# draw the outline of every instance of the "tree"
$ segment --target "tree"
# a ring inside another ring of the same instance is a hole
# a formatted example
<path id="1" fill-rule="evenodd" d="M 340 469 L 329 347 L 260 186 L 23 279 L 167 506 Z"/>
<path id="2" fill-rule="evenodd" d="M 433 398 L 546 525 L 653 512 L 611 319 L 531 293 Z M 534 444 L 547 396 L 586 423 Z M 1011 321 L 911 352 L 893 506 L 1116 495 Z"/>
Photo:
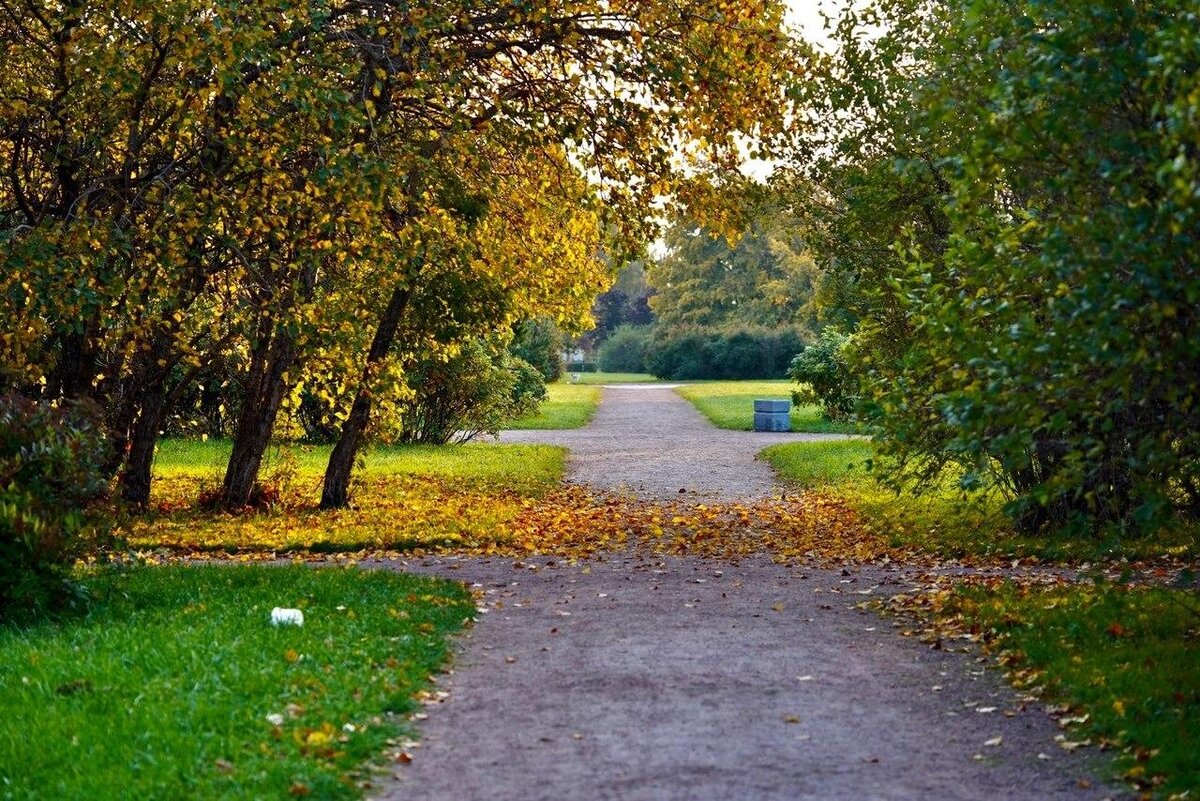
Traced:
<path id="1" fill-rule="evenodd" d="M 648 301 L 660 326 L 669 329 L 685 326 L 712 327 L 758 326 L 763 327 L 802 326 L 815 328 L 813 300 L 816 269 L 797 234 L 796 225 L 779 211 L 759 213 L 732 244 L 720 234 L 686 218 L 677 222 L 667 231 L 668 256 L 650 264 L 648 279 L 657 292 Z"/>
<path id="2" fill-rule="evenodd" d="M 1145 530 L 1178 509 L 1196 511 L 1200 348 L 1193 299 L 1200 295 L 1196 266 L 1197 214 L 1197 14 L 1191 4 L 976 2 L 965 15 L 953 4 L 884 0 L 850 13 L 839 25 L 843 54 L 832 62 L 815 105 L 832 118 L 861 121 L 831 135 L 833 155 L 806 177 L 831 208 L 829 232 L 881 228 L 890 251 L 833 268 L 849 276 L 861 328 L 851 352 L 882 447 L 908 476 L 931 482 L 949 462 L 963 467 L 963 486 L 998 485 L 1011 495 L 1010 511 L 1022 529 L 1069 525 Z M 863 23 L 883 31 L 869 50 L 858 43 Z M 829 262 L 853 244 L 844 242 L 820 253 Z M 863 198 L 893 198 L 869 211 Z"/>
<path id="3" fill-rule="evenodd" d="M 174 0 L 157 3 L 0 0 L 0 292 L 13 311 L 0 337 L 0 374 L 6 386 L 49 399 L 91 397 L 107 409 L 125 498 L 146 502 L 155 442 L 174 406 L 216 362 L 243 363 L 233 449 L 223 485 L 224 504 L 236 509 L 250 496 L 267 443 L 302 396 L 315 398 L 343 428 L 328 484 L 330 506 L 344 501 L 345 479 L 374 413 L 398 400 L 407 352 L 452 347 L 481 329 L 545 313 L 563 324 L 584 318 L 603 271 L 577 269 L 601 249 L 632 251 L 654 226 L 654 210 L 667 195 L 722 218 L 745 136 L 763 151 L 776 151 L 788 137 L 787 86 L 802 55 L 781 31 L 782 7 L 776 0 L 482 4 L 323 0 L 282 11 L 272 4 Z M 496 235 L 508 250 L 489 252 Z"/>

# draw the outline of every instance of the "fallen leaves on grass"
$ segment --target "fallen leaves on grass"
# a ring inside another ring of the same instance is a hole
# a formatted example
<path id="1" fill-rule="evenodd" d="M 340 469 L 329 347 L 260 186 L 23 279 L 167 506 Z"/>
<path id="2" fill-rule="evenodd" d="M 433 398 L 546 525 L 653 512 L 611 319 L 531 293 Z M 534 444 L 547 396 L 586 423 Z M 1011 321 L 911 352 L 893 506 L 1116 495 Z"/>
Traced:
<path id="1" fill-rule="evenodd" d="M 1200 632 L 1186 612 L 1188 605 L 1177 598 L 1184 592 L 1146 583 L 1081 582 L 1077 576 L 1045 572 L 998 576 L 926 576 L 908 591 L 881 602 L 867 602 L 898 618 L 901 634 L 918 638 L 934 649 L 980 650 L 995 662 L 1018 692 L 1017 708 L 1037 707 L 1056 719 L 1065 732 L 1054 737 L 1057 747 L 1069 753 L 1088 746 L 1112 751 L 1117 775 L 1140 790 L 1176 799 L 1200 766 L 1195 759 L 1190 725 L 1200 709 L 1200 688 L 1192 668 Z M 1159 758 L 1168 747 L 1173 753 Z"/>
<path id="2" fill-rule="evenodd" d="M 198 494 L 197 481 L 180 478 L 160 482 L 159 513 L 135 521 L 129 541 L 139 549 L 165 549 L 175 554 L 201 554 L 256 558 L 284 553 L 325 556 L 332 553 L 383 556 L 453 553 L 514 556 L 541 554 L 574 559 L 635 545 L 663 553 L 731 558 L 766 552 L 781 560 L 842 564 L 902 559 L 913 555 L 867 530 L 849 505 L 818 493 L 751 503 L 691 503 L 684 501 L 656 503 L 569 486 L 535 497 L 507 491 L 480 491 L 432 478 L 392 477 L 373 480 L 362 494 L 359 508 L 329 512 L 300 502 L 282 503 L 270 512 L 237 514 L 205 512 L 186 502 Z"/>

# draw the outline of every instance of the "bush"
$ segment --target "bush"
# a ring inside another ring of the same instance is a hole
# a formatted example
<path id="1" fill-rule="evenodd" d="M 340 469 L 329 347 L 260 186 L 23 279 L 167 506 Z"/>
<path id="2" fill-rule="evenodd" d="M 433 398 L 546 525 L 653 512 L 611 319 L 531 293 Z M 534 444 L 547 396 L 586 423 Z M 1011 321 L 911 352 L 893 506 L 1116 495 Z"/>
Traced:
<path id="1" fill-rule="evenodd" d="M 562 333 L 551 319 L 542 318 L 523 322 L 517 326 L 514 339 L 509 348 L 512 354 L 535 367 L 547 383 L 559 379 L 563 372 L 561 353 L 565 344 L 565 339 Z"/>
<path id="2" fill-rule="evenodd" d="M 632 326 L 624 325 L 615 329 L 599 348 L 598 359 L 599 368 L 604 372 L 625 373 L 641 373 L 646 371 L 646 351 L 652 337 L 652 329 L 648 326 Z"/>
<path id="3" fill-rule="evenodd" d="M 483 433 L 496 433 L 510 420 L 536 411 L 546 394 L 543 377 L 535 367 L 505 351 L 494 352 L 481 342 L 471 342 L 457 355 L 446 361 L 431 358 L 420 361 L 409 370 L 409 387 L 415 392 L 412 398 L 401 404 L 401 443 L 444 444 L 452 441 L 465 442 Z"/>
<path id="4" fill-rule="evenodd" d="M 672 380 L 715 379 L 767 379 L 784 377 L 791 358 L 805 347 L 799 333 L 795 330 L 743 329 L 730 330 L 710 329 L 692 329 L 676 333 L 657 334 L 646 347 L 645 365 L 650 372 L 661 378 Z"/>
<path id="5" fill-rule="evenodd" d="M 850 371 L 845 352 L 849 337 L 827 328 L 815 342 L 792 360 L 788 375 L 791 380 L 801 385 L 800 389 L 793 392 L 793 401 L 798 404 L 816 403 L 821 406 L 824 414 L 829 420 L 846 420 L 852 418 L 857 400 L 857 385 Z"/>
<path id="6" fill-rule="evenodd" d="M 74 561 L 96 547 L 106 528 L 88 508 L 106 493 L 108 483 L 103 470 L 110 449 L 101 427 L 98 407 L 82 403 L 56 407 L 15 395 L 0 397 L 0 617 L 11 618 L 40 613 L 82 597 L 82 589 L 69 579 Z"/>

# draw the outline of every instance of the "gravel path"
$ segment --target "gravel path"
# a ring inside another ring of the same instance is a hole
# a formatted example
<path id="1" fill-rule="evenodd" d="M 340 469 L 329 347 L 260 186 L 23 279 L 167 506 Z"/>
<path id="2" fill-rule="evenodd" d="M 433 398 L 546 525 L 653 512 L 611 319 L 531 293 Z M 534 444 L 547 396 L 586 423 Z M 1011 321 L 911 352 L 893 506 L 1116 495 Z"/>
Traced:
<path id="1" fill-rule="evenodd" d="M 601 405 L 590 424 L 584 429 L 555 431 L 508 431 L 501 433 L 500 442 L 556 444 L 571 449 L 567 480 L 609 490 L 629 490 L 647 499 L 679 498 L 681 488 L 688 494 L 726 500 L 770 497 L 779 492 L 769 466 L 754 456 L 766 446 L 785 442 L 846 438 L 836 434 L 757 433 L 721 430 L 714 426 L 667 385 L 626 385 L 605 388 Z"/>
<path id="2" fill-rule="evenodd" d="M 1100 799 L 1112 796 L 1089 772 L 1091 754 L 1066 754 L 1052 739 L 1059 729 L 1037 705 L 1025 710 L 996 674 L 966 654 L 944 652 L 898 635 L 889 622 L 852 607 L 864 598 L 898 591 L 905 586 L 902 573 L 792 570 L 759 558 L 734 565 L 691 558 L 665 560 L 623 553 L 582 566 L 547 565 L 548 560 L 436 559 L 389 565 L 396 569 L 430 573 L 478 584 L 488 611 L 463 639 L 453 672 L 437 680 L 447 699 L 424 709 L 429 718 L 417 725 L 423 742 L 377 798 L 389 801 L 464 801 L 471 798 L 528 801 L 749 801 L 793 799 L 959 799 L 963 801 Z"/>
<path id="3" fill-rule="evenodd" d="M 434 574 L 471 583 L 483 594 L 478 622 L 462 639 L 453 671 L 436 680 L 446 699 L 427 708 L 411 764 L 397 766 L 396 778 L 373 796 L 381 801 L 593 801 L 762 801 L 778 799 L 960 799 L 964 801 L 1097 799 L 1115 796 L 1090 774 L 1090 753 L 1067 754 L 1054 743 L 1057 726 L 1037 705 L 1024 709 L 1013 691 L 973 656 L 932 649 L 854 604 L 907 589 L 904 567 L 850 573 L 781 567 L 761 556 L 734 564 L 693 558 L 667 559 L 630 551 L 571 566 L 546 558 L 524 561 L 449 557 L 382 563 L 377 567 Z M 679 491 L 722 499 L 768 497 L 777 492 L 768 466 L 753 459 L 760 448 L 777 442 L 826 437 L 718 431 L 669 389 L 608 389 L 592 425 L 580 431 L 504 433 L 502 441 L 559 443 L 572 449 L 568 478 L 605 489 L 629 489 L 646 498 L 681 498 Z"/>

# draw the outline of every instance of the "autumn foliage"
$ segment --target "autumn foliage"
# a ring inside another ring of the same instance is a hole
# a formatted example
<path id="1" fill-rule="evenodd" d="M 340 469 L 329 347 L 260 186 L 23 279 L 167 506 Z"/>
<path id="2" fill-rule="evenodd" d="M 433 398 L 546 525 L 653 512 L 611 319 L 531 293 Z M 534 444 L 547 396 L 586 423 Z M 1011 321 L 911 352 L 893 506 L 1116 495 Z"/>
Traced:
<path id="1" fill-rule="evenodd" d="M 304 4 L 39 0 L 0 4 L 0 291 L 7 315 L 0 333 L 0 388 L 48 399 L 91 397 L 105 407 L 123 497 L 137 505 L 149 502 L 155 441 L 185 400 L 200 396 L 230 420 L 234 446 L 219 492 L 225 507 L 241 508 L 253 494 L 267 444 L 292 432 L 302 402 L 339 436 L 325 478 L 324 506 L 348 503 L 351 469 L 365 441 L 394 434 L 412 363 L 452 357 L 468 342 L 483 336 L 501 347 L 522 320 L 543 317 L 570 329 L 585 325 L 592 298 L 610 282 L 614 257 L 637 248 L 652 230 L 663 202 L 685 203 L 718 222 L 729 217 L 744 141 L 765 155 L 782 146 L 787 134 L 787 86 L 802 56 L 782 30 L 782 4 L 773 0 L 659 2 L 409 3 L 325 1 Z"/>

